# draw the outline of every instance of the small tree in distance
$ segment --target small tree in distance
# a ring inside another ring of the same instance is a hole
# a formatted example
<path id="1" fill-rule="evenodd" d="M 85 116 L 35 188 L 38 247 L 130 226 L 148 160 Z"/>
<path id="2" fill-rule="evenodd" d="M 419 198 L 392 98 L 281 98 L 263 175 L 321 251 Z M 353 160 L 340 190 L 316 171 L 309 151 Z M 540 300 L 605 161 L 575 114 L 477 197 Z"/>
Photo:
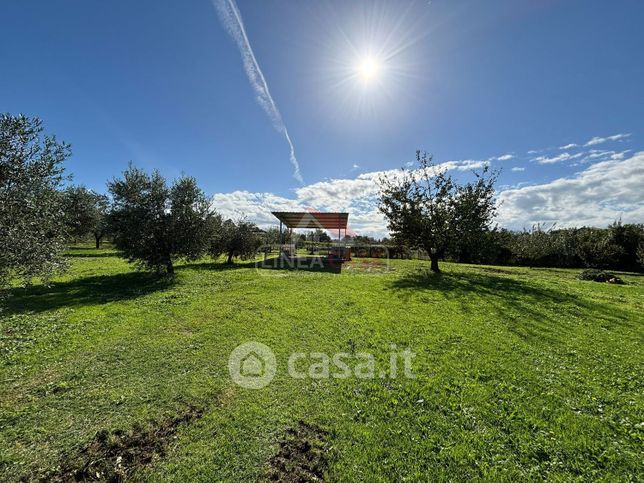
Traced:
<path id="1" fill-rule="evenodd" d="M 419 166 L 415 169 L 403 169 L 399 173 L 381 176 L 379 208 L 388 220 L 388 227 L 395 239 L 411 246 L 424 249 L 429 255 L 431 262 L 430 269 L 434 272 L 440 272 L 438 261 L 450 247 L 454 247 L 465 239 L 474 239 L 489 229 L 496 212 L 494 198 L 494 185 L 498 176 L 498 172 L 490 172 L 488 167 L 483 168 L 481 173 L 474 172 L 475 180 L 461 185 L 432 162 L 432 157 L 417 150 L 416 157 Z"/>
<path id="2" fill-rule="evenodd" d="M 306 236 L 308 241 L 319 242 L 331 242 L 332 240 L 327 231 L 318 228 L 313 231 L 308 232 Z"/>
<path id="3" fill-rule="evenodd" d="M 97 193 L 82 186 L 70 186 L 63 193 L 63 203 L 67 228 L 68 236 L 75 239 L 80 239 L 90 234 L 94 237 L 96 249 L 100 248 L 100 242 L 107 232 L 108 225 L 107 220 L 109 204 L 107 196 Z"/>
<path id="4" fill-rule="evenodd" d="M 215 216 L 205 195 L 198 187 L 195 178 L 183 177 L 175 181 L 170 189 L 165 180 L 157 170 L 150 175 L 130 165 L 123 175 L 123 179 L 115 179 L 107 185 L 113 197 L 113 206 L 110 216 L 110 226 L 116 247 L 121 250 L 128 261 L 135 263 L 144 268 L 160 271 L 164 270 L 169 274 L 174 274 L 174 263 L 177 259 L 196 260 L 205 254 L 209 245 Z"/>
<path id="5" fill-rule="evenodd" d="M 234 221 L 229 219 L 223 222 L 215 233 L 211 246 L 210 252 L 214 259 L 218 258 L 222 255 L 226 255 L 228 264 L 233 263 L 233 258 L 238 257 L 242 259 L 247 259 L 253 256 L 262 243 L 262 239 L 259 233 L 258 227 L 253 223 L 244 220 Z"/>

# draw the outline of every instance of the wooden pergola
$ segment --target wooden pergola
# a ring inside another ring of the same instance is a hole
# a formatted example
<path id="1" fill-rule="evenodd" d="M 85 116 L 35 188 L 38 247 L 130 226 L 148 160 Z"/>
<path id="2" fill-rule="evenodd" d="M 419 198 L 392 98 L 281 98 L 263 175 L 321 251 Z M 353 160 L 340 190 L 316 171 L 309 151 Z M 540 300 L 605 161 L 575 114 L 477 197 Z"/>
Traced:
<path id="1" fill-rule="evenodd" d="M 311 211 L 295 212 L 283 212 L 273 211 L 272 213 L 280 222 L 280 241 L 282 241 L 283 226 L 292 229 L 322 229 L 332 231 L 338 230 L 338 240 L 342 240 L 341 233 L 343 229 L 346 236 L 349 214 L 345 212 L 315 212 Z"/>
<path id="2" fill-rule="evenodd" d="M 271 213 L 280 221 L 280 254 L 287 254 L 292 257 L 296 251 L 294 245 L 285 245 L 283 238 L 283 227 L 285 226 L 290 229 L 320 229 L 332 231 L 337 230 L 338 236 L 338 243 L 334 246 L 328 247 L 328 259 L 340 262 L 349 261 L 351 258 L 350 247 L 341 245 L 342 239 L 342 230 L 346 234 L 348 222 L 348 213 L 344 212 L 316 212 L 312 211 L 296 212 L 279 212 L 275 211 Z"/>

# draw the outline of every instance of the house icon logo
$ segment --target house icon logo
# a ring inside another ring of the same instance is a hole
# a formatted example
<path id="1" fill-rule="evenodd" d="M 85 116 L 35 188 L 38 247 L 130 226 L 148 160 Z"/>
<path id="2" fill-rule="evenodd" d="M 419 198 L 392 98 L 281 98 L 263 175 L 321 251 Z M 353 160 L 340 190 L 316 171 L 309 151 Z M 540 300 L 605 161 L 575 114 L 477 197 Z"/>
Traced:
<path id="1" fill-rule="evenodd" d="M 257 353 L 251 352 L 245 356 L 241 363 L 240 372 L 243 377 L 260 377 L 264 375 L 265 371 L 265 362 Z"/>
<path id="2" fill-rule="evenodd" d="M 234 382 L 242 387 L 253 389 L 259 389 L 264 387 L 269 384 L 275 375 L 276 371 L 276 359 L 274 354 L 270 348 L 264 344 L 256 342 L 247 342 L 236 347 L 231 353 L 229 359 L 229 371 L 231 378 Z"/>

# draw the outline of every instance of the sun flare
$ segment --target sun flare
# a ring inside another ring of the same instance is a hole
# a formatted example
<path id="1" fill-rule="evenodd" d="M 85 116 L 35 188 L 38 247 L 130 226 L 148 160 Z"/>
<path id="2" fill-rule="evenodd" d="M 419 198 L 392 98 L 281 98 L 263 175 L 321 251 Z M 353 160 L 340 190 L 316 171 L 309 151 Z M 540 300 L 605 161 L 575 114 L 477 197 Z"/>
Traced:
<path id="1" fill-rule="evenodd" d="M 359 64 L 358 69 L 358 73 L 361 78 L 366 81 L 370 80 L 376 77 L 380 70 L 380 65 L 378 61 L 372 57 L 367 57 Z"/>

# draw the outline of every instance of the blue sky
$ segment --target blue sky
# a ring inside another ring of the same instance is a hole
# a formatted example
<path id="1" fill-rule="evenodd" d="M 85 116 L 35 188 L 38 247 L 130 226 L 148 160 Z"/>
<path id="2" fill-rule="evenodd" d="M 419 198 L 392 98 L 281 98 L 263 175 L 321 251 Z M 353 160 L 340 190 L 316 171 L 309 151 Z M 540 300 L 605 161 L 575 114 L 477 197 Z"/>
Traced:
<path id="1" fill-rule="evenodd" d="M 72 143 L 74 155 L 66 164 L 75 181 L 104 192 L 106 180 L 120 173 L 130 160 L 146 169 L 156 168 L 172 179 L 183 172 L 195 176 L 223 213 L 267 223 L 266 210 L 271 207 L 350 209 L 358 232 L 381 234 L 383 221 L 373 209 L 373 173 L 398 168 L 413 158 L 416 149 L 427 150 L 458 175 L 467 173 L 466 167 L 488 162 L 503 169 L 499 185 L 504 203 L 500 223 L 517 228 L 542 220 L 568 225 L 601 224 L 621 216 L 624 220 L 644 222 L 644 158 L 640 153 L 644 136 L 644 59 L 644 3 L 637 1 L 458 1 L 452 0 L 372 2 L 271 0 L 109 1 L 68 0 L 64 2 L 8 0 L 2 2 L 0 111 L 41 116 L 48 131 Z M 358 66 L 369 56 L 379 65 L 371 80 L 360 78 Z M 303 181 L 295 179 L 286 132 L 292 144 Z M 247 39 L 234 38 L 240 27 L 230 20 L 242 21 Z M 248 68 L 249 49 L 256 60 Z"/>

